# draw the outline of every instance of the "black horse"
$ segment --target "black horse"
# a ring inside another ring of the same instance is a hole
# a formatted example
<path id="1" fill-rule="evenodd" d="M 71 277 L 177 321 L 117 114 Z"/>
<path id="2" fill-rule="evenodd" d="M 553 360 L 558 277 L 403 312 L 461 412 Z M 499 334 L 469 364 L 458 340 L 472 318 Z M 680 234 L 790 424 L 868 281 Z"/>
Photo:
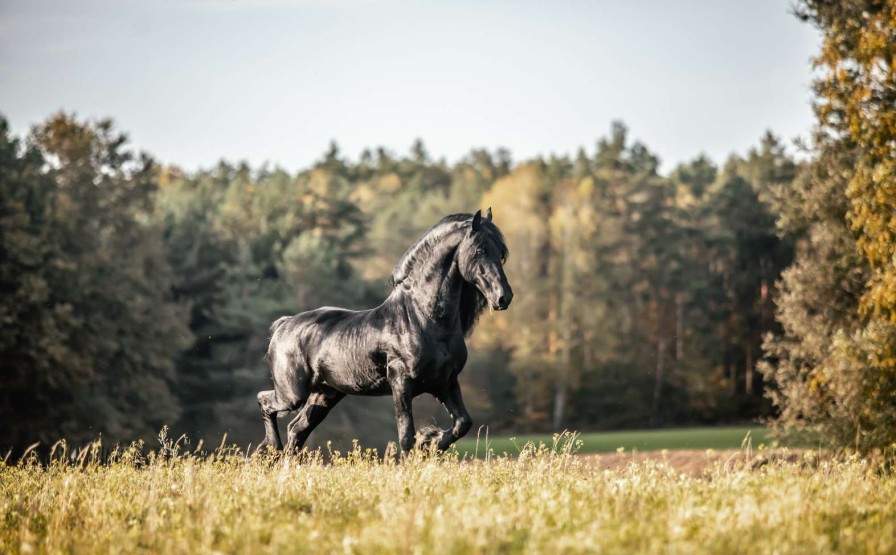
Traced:
<path id="1" fill-rule="evenodd" d="M 492 220 L 490 208 L 485 216 L 465 214 L 447 215 L 405 252 L 392 274 L 393 293 L 377 308 L 361 311 L 326 307 L 278 319 L 271 326 L 271 340 L 267 354 L 275 389 L 260 392 L 257 397 L 264 419 L 266 435 L 260 447 L 268 445 L 280 451 L 282 447 L 276 420 L 278 413 L 299 410 L 288 426 L 287 452 L 300 450 L 312 431 L 345 395 L 393 395 L 400 446 L 406 454 L 416 444 L 411 399 L 426 392 L 439 399 L 454 421 L 450 430 L 430 428 L 421 433 L 423 441 L 443 451 L 467 433 L 473 423 L 463 403 L 458 377 L 467 359 L 465 340 L 483 309 L 505 310 L 514 296 L 502 268 L 508 254 L 503 236 Z"/>

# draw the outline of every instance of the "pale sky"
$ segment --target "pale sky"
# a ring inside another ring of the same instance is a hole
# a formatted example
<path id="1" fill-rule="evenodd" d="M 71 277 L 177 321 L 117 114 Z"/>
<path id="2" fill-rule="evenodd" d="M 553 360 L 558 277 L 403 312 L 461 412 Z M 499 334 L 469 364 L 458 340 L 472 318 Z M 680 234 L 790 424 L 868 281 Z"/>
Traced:
<path id="1" fill-rule="evenodd" d="M 454 162 L 475 147 L 508 148 L 516 162 L 538 155 L 573 153 L 582 145 L 592 153 L 597 139 L 608 134 L 612 120 L 625 121 L 632 139 L 642 141 L 663 160 L 662 171 L 704 152 L 720 164 L 731 152 L 746 152 L 768 128 L 788 142 L 809 132 L 813 124 L 810 58 L 818 51 L 818 32 L 790 15 L 791 0 L 466 1 L 264 0 L 129 0 L 90 1 L 0 0 L 0 110 L 18 136 L 60 109 L 86 117 L 111 117 L 136 145 L 162 161 L 193 170 L 226 159 L 300 170 L 321 157 L 331 139 L 339 142 L 343 153 L 355 160 L 363 148 L 381 145 L 404 154 L 417 136 L 423 139 L 431 156 Z"/>

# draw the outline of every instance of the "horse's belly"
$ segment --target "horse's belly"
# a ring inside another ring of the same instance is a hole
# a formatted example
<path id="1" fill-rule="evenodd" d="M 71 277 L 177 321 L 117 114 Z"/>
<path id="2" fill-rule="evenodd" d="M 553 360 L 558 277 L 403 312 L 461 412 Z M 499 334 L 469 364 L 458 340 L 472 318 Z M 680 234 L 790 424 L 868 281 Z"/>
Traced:
<path id="1" fill-rule="evenodd" d="M 342 379 L 330 377 L 324 380 L 325 384 L 343 393 L 352 395 L 371 396 L 379 396 L 390 395 L 392 391 L 389 382 L 384 376 L 370 377 L 366 379 L 360 379 L 356 376 L 351 379 Z"/>
<path id="2" fill-rule="evenodd" d="M 462 341 L 431 341 L 404 346 L 405 355 L 389 354 L 378 345 L 370 349 L 357 349 L 352 352 L 347 349 L 329 348 L 324 356 L 319 357 L 314 364 L 315 382 L 324 384 L 346 394 L 375 396 L 390 395 L 392 391 L 389 379 L 389 368 L 395 373 L 402 374 L 411 380 L 415 394 L 438 391 L 455 376 L 466 360 L 466 348 Z"/>
<path id="3" fill-rule="evenodd" d="M 375 396 L 391 394 L 391 389 L 386 375 L 385 368 L 381 368 L 376 364 L 368 360 L 356 360 L 350 357 L 337 356 L 325 361 L 321 361 L 318 365 L 317 372 L 320 382 L 341 392 L 354 395 L 366 395 Z"/>

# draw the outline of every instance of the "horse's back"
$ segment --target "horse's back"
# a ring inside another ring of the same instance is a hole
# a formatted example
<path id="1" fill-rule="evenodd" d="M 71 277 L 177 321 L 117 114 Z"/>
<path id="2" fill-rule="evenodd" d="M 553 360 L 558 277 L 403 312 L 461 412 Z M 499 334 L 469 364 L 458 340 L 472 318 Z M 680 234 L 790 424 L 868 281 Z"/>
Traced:
<path id="1" fill-rule="evenodd" d="M 376 352 L 380 331 L 371 323 L 371 310 L 357 311 L 333 307 L 323 307 L 318 309 L 279 319 L 271 326 L 272 334 L 268 354 L 272 375 L 275 382 L 283 381 L 291 386 L 298 380 L 309 380 L 310 385 L 323 384 L 347 393 L 360 394 L 387 394 L 389 389 L 381 386 L 385 377 L 385 355 L 380 362 Z"/>
<path id="2" fill-rule="evenodd" d="M 360 314 L 360 312 L 336 307 L 323 307 L 291 316 L 284 316 L 274 321 L 270 328 L 271 336 L 269 351 L 292 347 L 302 348 L 316 337 L 332 332 L 340 324 Z"/>
<path id="3" fill-rule="evenodd" d="M 335 307 L 323 307 L 293 316 L 281 317 L 271 325 L 271 339 L 268 351 L 268 357 L 280 352 L 289 352 L 295 355 L 301 354 L 303 359 L 310 362 L 316 358 L 319 351 L 327 344 L 346 342 L 357 344 L 359 336 L 366 335 L 362 332 L 368 328 L 365 321 L 370 310 L 358 311 Z"/>

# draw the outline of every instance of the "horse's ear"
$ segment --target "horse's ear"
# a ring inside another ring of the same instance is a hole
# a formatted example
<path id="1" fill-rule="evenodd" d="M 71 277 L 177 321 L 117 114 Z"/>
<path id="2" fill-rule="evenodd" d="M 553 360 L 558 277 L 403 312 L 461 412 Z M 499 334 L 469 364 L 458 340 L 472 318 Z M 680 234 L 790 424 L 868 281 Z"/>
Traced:
<path id="1" fill-rule="evenodd" d="M 492 212 L 491 207 L 489 207 L 486 212 L 485 217 L 486 221 L 492 222 Z"/>
<path id="2" fill-rule="evenodd" d="M 473 217 L 472 222 L 472 232 L 478 232 L 481 227 L 481 222 L 482 218 L 481 214 L 481 210 L 477 210 Z"/>

